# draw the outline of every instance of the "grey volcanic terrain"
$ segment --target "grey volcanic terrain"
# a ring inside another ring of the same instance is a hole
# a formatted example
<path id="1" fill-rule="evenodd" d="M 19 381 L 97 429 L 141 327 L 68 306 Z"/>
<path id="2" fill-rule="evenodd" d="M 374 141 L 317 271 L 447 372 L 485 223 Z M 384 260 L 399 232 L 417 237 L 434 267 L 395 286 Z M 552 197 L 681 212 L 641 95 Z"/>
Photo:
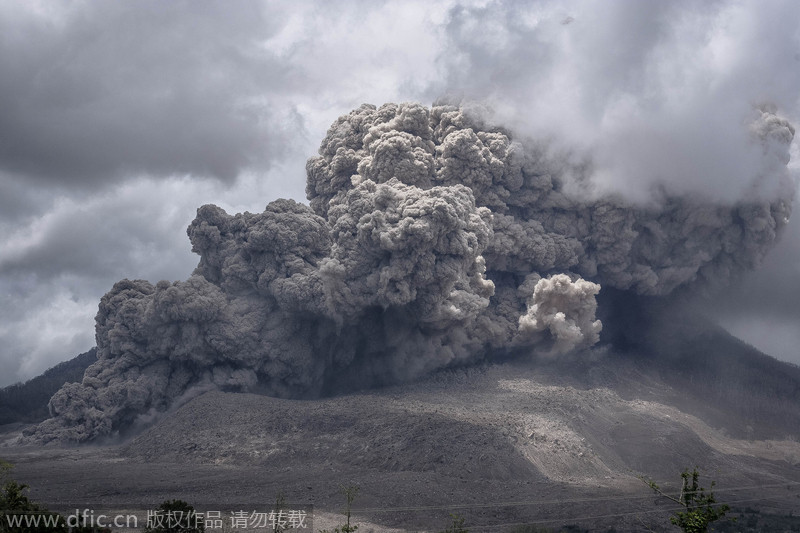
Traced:
<path id="1" fill-rule="evenodd" d="M 680 471 L 698 465 L 706 485 L 714 478 L 719 501 L 783 513 L 800 505 L 800 430 L 799 369 L 770 359 L 712 326 L 689 326 L 690 320 L 671 322 L 661 314 L 659 323 L 672 325 L 676 340 L 671 346 L 694 358 L 691 367 L 696 380 L 684 378 L 674 367 L 689 367 L 679 358 L 659 357 L 660 364 L 635 350 L 623 355 L 599 349 L 566 359 L 520 358 L 504 363 L 443 371 L 417 383 L 312 400 L 293 400 L 214 390 L 202 393 L 132 433 L 102 444 L 82 447 L 15 447 L 19 433 L 6 434 L 2 456 L 16 464 L 15 477 L 31 485 L 33 498 L 54 507 L 79 505 L 152 508 L 165 499 L 181 498 L 200 506 L 257 504 L 272 501 L 279 490 L 293 503 L 313 504 L 321 526 L 336 525 L 343 502 L 340 485 L 356 485 L 361 488 L 354 506 L 355 520 L 366 529 L 440 530 L 446 526 L 450 511 L 465 516 L 472 531 L 513 529 L 515 524 L 533 523 L 546 528 L 572 524 L 591 530 L 667 530 L 670 503 L 657 497 L 636 477 L 644 475 L 677 494 Z M 706 377 L 704 364 L 717 368 L 720 356 L 728 359 L 728 371 L 715 378 Z M 689 345 L 708 355 L 690 354 Z M 737 397 L 752 410 L 739 407 Z"/>
<path id="2" fill-rule="evenodd" d="M 731 205 L 687 193 L 663 193 L 655 204 L 638 204 L 616 195 L 596 196 L 583 166 L 535 141 L 520 140 L 471 111 L 448 105 L 388 104 L 363 106 L 336 120 L 307 168 L 307 206 L 291 200 L 272 201 L 262 213 L 229 214 L 215 205 L 202 206 L 186 232 L 201 261 L 186 282 L 121 280 L 101 299 L 96 318 L 97 355 L 79 382 L 67 382 L 49 399 L 49 418 L 34 426 L 6 428 L 4 457 L 17 465 L 14 476 L 33 487 L 32 497 L 54 508 L 154 508 L 165 499 L 180 498 L 200 507 L 267 505 L 282 491 L 290 503 L 314 505 L 317 528 L 335 527 L 343 502 L 341 486 L 357 486 L 356 520 L 368 529 L 441 530 L 453 511 L 463 516 L 472 530 L 509 529 L 522 524 L 602 530 L 663 530 L 674 508 L 639 479 L 652 479 L 677 496 L 680 472 L 698 466 L 706 486 L 714 479 L 722 501 L 769 511 L 795 510 L 800 500 L 800 370 L 755 351 L 694 312 L 695 295 L 721 289 L 761 262 L 787 225 L 795 192 L 786 166 L 795 129 L 769 106 L 754 109 L 747 133 L 756 162 L 750 195 Z"/>

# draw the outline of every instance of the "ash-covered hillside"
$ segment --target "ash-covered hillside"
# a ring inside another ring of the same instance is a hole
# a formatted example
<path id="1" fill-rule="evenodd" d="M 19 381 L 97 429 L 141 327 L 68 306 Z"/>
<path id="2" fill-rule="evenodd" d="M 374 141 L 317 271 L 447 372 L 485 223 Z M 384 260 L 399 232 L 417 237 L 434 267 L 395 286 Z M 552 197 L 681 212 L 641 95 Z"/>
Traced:
<path id="1" fill-rule="evenodd" d="M 228 214 L 214 205 L 202 206 L 187 232 L 200 261 L 192 277 L 176 283 L 121 280 L 101 300 L 96 321 L 98 361 L 88 369 L 81 384 L 68 384 L 50 399 L 51 417 L 28 435 L 31 440 L 81 442 L 116 433 L 142 416 L 164 410 L 181 398 L 209 388 L 260 392 L 279 397 L 314 397 L 359 387 L 409 381 L 439 369 L 530 354 L 553 357 L 597 346 L 603 327 L 613 327 L 614 313 L 597 318 L 597 294 L 606 287 L 638 297 L 670 298 L 684 291 L 723 285 L 760 262 L 789 220 L 794 190 L 786 168 L 794 128 L 767 106 L 754 111 L 748 133 L 756 161 L 748 197 L 730 205 L 697 195 L 661 193 L 644 206 L 617 196 L 596 196 L 591 183 L 591 163 L 549 151 L 546 144 L 519 139 L 458 107 L 387 104 L 378 108 L 367 104 L 336 121 L 307 167 L 309 207 L 290 200 L 274 200 L 263 213 Z"/>
<path id="2" fill-rule="evenodd" d="M 360 487 L 353 518 L 359 529 L 419 531 L 443 528 L 451 511 L 465 517 L 470 530 L 511 531 L 524 524 L 557 529 L 562 525 L 577 524 L 582 530 L 667 531 L 674 507 L 656 497 L 637 475 L 653 479 L 670 494 L 678 495 L 681 470 L 698 465 L 706 488 L 712 479 L 718 501 L 751 510 L 746 523 L 767 524 L 756 531 L 774 531 L 770 521 L 796 507 L 800 490 L 800 369 L 771 359 L 702 321 L 651 307 L 641 325 L 651 320 L 681 339 L 675 345 L 698 346 L 692 353 L 651 352 L 660 334 L 650 329 L 651 345 L 554 357 L 539 356 L 438 371 L 413 383 L 312 400 L 294 400 L 210 390 L 156 417 L 150 425 L 122 441 L 87 447 L 3 447 L 3 457 L 15 463 L 15 476 L 32 487 L 32 497 L 53 507 L 87 503 L 97 508 L 134 505 L 151 506 L 166 499 L 180 498 L 206 509 L 262 503 L 280 491 L 292 503 L 313 504 L 315 528 L 327 517 L 332 527 L 340 525 L 343 482 Z"/>
<path id="3" fill-rule="evenodd" d="M 0 426 L 7 424 L 41 422 L 49 417 L 48 403 L 50 399 L 65 383 L 80 382 L 84 375 L 86 368 L 97 360 L 96 349 L 92 348 L 86 352 L 82 353 L 47 370 L 43 373 L 23 383 L 18 383 L 0 388 Z"/>

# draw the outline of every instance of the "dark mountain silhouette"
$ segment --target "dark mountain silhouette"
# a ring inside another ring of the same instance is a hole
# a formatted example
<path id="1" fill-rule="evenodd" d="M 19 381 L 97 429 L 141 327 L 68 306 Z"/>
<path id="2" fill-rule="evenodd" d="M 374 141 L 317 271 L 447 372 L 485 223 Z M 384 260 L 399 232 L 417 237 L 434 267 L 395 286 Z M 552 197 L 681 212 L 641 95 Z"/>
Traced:
<path id="1" fill-rule="evenodd" d="M 49 416 L 48 403 L 53 394 L 66 383 L 73 382 L 80 382 L 87 367 L 96 361 L 96 347 L 88 351 L 61 363 L 49 369 L 42 374 L 23 383 L 17 383 L 0 389 L 0 425 L 16 423 L 33 423 L 42 421 Z"/>

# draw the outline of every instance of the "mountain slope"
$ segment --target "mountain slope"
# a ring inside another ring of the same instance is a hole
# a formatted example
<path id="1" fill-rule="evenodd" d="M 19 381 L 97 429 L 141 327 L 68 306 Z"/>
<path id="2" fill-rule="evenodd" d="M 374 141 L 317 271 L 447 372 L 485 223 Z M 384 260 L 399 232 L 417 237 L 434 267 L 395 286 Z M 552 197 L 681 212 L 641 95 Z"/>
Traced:
<path id="1" fill-rule="evenodd" d="M 604 340 L 620 356 L 665 387 L 663 391 L 671 404 L 703 417 L 716 427 L 723 427 L 738 438 L 782 438 L 795 433 L 800 426 L 800 367 L 780 361 L 763 353 L 730 334 L 682 302 L 631 297 L 623 292 L 604 289 L 602 310 L 614 318 L 605 320 Z"/>
<path id="2" fill-rule="evenodd" d="M 49 369 L 42 374 L 23 383 L 14 384 L 0 389 L 0 425 L 23 422 L 30 423 L 42 421 L 49 416 L 48 403 L 53 394 L 66 383 L 73 382 L 80 382 L 87 367 L 96 361 L 96 347 L 88 351 L 61 363 Z"/>
<path id="3" fill-rule="evenodd" d="M 76 448 L 14 446 L 19 432 L 5 435 L 4 458 L 17 464 L 16 476 L 33 487 L 32 496 L 56 509 L 59 502 L 153 507 L 165 499 L 181 498 L 201 506 L 232 506 L 269 501 L 281 490 L 290 502 L 314 504 L 317 513 L 337 513 L 342 506 L 341 485 L 361 486 L 355 509 L 359 521 L 411 529 L 444 528 L 449 512 L 459 512 L 475 530 L 529 522 L 551 527 L 571 523 L 593 530 L 663 531 L 672 510 L 636 477 L 644 476 L 677 494 L 680 471 L 699 466 L 705 487 L 714 478 L 719 501 L 759 510 L 785 513 L 800 506 L 800 370 L 761 353 L 701 318 L 666 306 L 638 306 L 622 297 L 613 303 L 625 307 L 628 321 L 605 331 L 604 348 L 561 358 L 521 356 L 503 363 L 443 371 L 415 383 L 314 400 L 288 400 L 256 395 L 197 390 L 168 412 L 145 415 L 129 433 L 99 446 Z"/>
<path id="4" fill-rule="evenodd" d="M 657 532 L 667 522 L 671 507 L 660 502 L 636 476 L 643 475 L 676 492 L 681 470 L 699 465 L 706 485 L 715 478 L 719 500 L 766 511 L 796 507 L 800 490 L 800 428 L 790 420 L 781 429 L 772 422 L 755 426 L 746 437 L 737 436 L 746 420 L 738 418 L 739 407 L 722 400 L 699 403 L 703 388 L 674 374 L 674 361 L 656 361 L 630 355 L 595 352 L 567 359 L 521 359 L 503 364 L 442 372 L 418 383 L 317 400 L 294 400 L 212 391 L 195 397 L 122 442 L 82 448 L 5 448 L 2 455 L 17 464 L 16 475 L 34 488 L 34 497 L 48 503 L 83 502 L 148 506 L 176 496 L 202 506 L 239 505 L 268 501 L 281 490 L 291 502 L 314 504 L 316 511 L 337 513 L 342 503 L 339 486 L 353 483 L 361 488 L 356 506 L 357 520 L 412 529 L 444 526 L 449 512 L 460 512 L 476 530 L 496 525 L 532 522 L 554 526 L 573 522 L 585 528 L 642 530 L 642 522 Z M 767 365 L 760 355 L 730 339 L 716 330 L 703 329 L 718 351 L 733 353 L 744 373 Z M 794 380 L 793 367 L 774 363 L 784 376 L 763 372 L 761 391 L 782 390 L 784 379 Z M 720 383 L 738 387 L 745 376 L 730 371 L 720 372 Z M 714 356 L 704 362 L 699 355 L 691 360 L 700 368 L 714 364 Z M 764 417 L 767 402 L 754 406 L 756 417 Z M 787 396 L 785 413 L 799 407 Z M 785 434 L 790 438 L 763 438 L 769 432 Z"/>

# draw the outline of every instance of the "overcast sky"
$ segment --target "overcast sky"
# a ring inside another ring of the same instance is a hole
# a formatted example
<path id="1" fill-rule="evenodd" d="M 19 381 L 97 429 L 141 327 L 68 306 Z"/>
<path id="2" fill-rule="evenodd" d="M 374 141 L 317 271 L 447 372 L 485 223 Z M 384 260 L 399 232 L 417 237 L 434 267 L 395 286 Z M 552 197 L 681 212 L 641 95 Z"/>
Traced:
<path id="1" fill-rule="evenodd" d="M 754 105 L 769 102 L 796 125 L 800 125 L 800 1 L 719 2 L 513 2 L 401 1 L 294 2 L 0 1 L 0 386 L 29 378 L 94 346 L 94 317 L 100 297 L 120 278 L 185 280 L 197 263 L 184 230 L 201 204 L 214 202 L 230 212 L 261 211 L 268 202 L 283 196 L 304 201 L 305 159 L 314 154 L 329 124 L 363 102 L 416 101 L 429 105 L 443 96 L 479 100 L 518 131 L 593 154 L 598 186 L 640 198 L 656 184 L 672 192 L 689 192 L 728 203 L 744 196 L 751 163 L 736 147 Z M 800 363 L 800 215 L 763 266 L 709 306 L 734 333 L 776 357 Z M 797 140 L 791 170 L 797 178 Z"/>

